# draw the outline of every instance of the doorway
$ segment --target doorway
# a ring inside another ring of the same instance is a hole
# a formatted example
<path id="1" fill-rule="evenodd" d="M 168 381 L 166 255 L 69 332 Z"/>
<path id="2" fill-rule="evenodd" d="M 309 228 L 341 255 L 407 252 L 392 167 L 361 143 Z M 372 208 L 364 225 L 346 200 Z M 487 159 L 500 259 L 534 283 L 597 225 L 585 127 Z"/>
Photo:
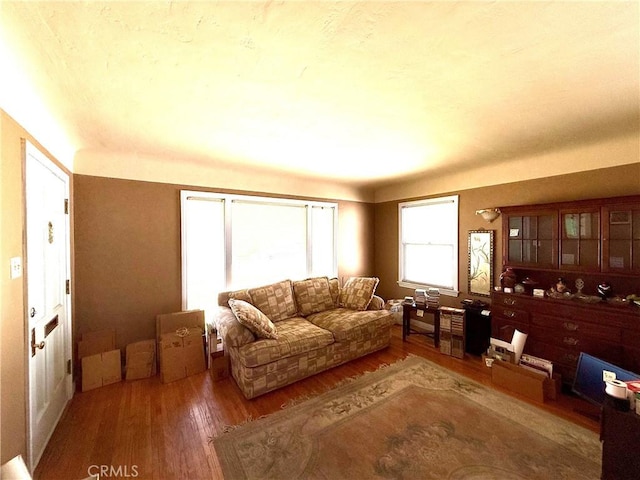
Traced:
<path id="1" fill-rule="evenodd" d="M 71 368 L 70 259 L 69 176 L 29 142 L 24 141 L 26 225 L 26 250 L 25 254 L 26 274 L 26 316 L 27 386 L 28 408 L 27 429 L 28 467 L 33 472 L 68 402 L 73 394 Z"/>

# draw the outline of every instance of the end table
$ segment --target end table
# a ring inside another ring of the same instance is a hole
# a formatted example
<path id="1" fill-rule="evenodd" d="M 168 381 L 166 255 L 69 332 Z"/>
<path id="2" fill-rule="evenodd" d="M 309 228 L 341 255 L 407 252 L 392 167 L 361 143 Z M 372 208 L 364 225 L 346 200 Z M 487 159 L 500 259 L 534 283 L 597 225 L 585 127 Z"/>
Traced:
<path id="1" fill-rule="evenodd" d="M 439 349 L 440 315 L 439 307 L 434 307 L 423 304 L 412 303 L 414 304 L 405 303 L 403 306 L 403 342 L 412 333 L 425 335 L 433 338 L 435 347 Z M 425 320 L 425 314 L 429 314 L 433 316 L 433 320 L 434 332 L 424 332 L 415 330 L 411 328 L 411 319 L 421 320 Z"/>

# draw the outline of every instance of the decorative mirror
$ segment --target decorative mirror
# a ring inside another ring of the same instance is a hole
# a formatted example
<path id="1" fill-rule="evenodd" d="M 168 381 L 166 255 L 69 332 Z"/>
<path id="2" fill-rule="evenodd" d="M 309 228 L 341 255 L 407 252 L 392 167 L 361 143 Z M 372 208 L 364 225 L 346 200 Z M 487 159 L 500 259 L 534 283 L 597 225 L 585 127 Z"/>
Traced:
<path id="1" fill-rule="evenodd" d="M 493 256 L 494 234 L 494 230 L 473 230 L 469 231 L 468 244 L 468 293 L 476 295 L 490 296 L 492 290 L 494 285 L 493 270 Z"/>

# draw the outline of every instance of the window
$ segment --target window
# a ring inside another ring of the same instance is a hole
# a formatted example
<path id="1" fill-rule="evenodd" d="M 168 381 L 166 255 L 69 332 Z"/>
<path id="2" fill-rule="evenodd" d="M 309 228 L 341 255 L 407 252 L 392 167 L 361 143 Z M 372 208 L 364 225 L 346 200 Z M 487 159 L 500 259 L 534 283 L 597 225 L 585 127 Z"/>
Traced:
<path id="1" fill-rule="evenodd" d="M 410 202 L 399 203 L 399 236 L 400 240 L 399 263 L 399 286 L 411 288 L 438 287 L 441 294 L 454 296 L 458 295 L 458 195 Z"/>
<path id="2" fill-rule="evenodd" d="M 337 276 L 336 236 L 337 228 L 337 204 L 333 203 L 220 194 L 204 192 L 181 191 L 182 222 L 183 309 L 204 309 L 208 318 L 217 304 L 217 292 L 257 286 L 289 278 L 294 280 L 314 276 Z"/>

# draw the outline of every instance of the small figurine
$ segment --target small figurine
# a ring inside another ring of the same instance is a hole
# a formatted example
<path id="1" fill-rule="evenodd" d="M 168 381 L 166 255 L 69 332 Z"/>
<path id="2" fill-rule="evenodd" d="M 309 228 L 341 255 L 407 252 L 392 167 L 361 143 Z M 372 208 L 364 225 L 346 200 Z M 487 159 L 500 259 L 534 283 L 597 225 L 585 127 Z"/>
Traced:
<path id="1" fill-rule="evenodd" d="M 567 286 L 566 282 L 563 277 L 559 277 L 555 286 L 556 291 L 559 293 L 563 293 L 567 290 Z"/>
<path id="2" fill-rule="evenodd" d="M 604 283 L 599 284 L 597 288 L 598 295 L 604 300 L 611 296 L 613 292 L 612 289 L 611 285 L 607 282 L 602 282 Z"/>
<path id="3" fill-rule="evenodd" d="M 511 267 L 507 267 L 506 270 L 501 273 L 500 277 L 500 281 L 502 288 L 514 288 L 517 280 L 516 274 Z"/>

